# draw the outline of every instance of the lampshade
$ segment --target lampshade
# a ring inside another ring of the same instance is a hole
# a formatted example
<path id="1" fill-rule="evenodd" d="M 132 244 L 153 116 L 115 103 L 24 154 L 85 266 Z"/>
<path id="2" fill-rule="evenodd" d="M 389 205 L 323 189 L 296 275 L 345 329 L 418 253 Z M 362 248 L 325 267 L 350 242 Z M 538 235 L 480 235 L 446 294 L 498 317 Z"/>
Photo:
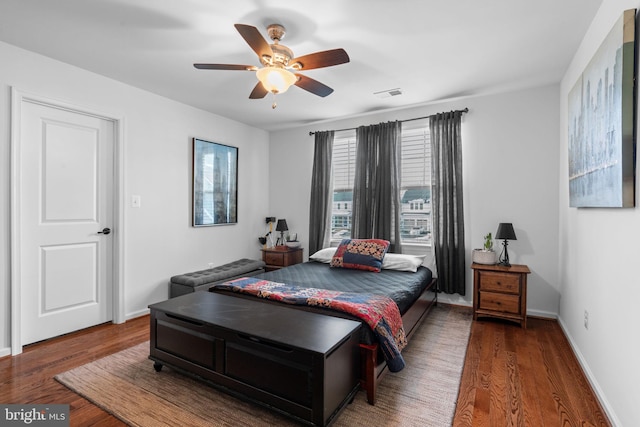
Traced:
<path id="1" fill-rule="evenodd" d="M 496 239 L 509 240 L 517 240 L 514 229 L 511 223 L 500 223 L 497 230 L 495 237 Z"/>
<path id="2" fill-rule="evenodd" d="M 265 90 L 277 94 L 285 92 L 287 89 L 297 81 L 297 77 L 292 73 L 284 68 L 274 67 L 265 67 L 257 70 L 256 75 L 258 79 L 262 84 Z"/>
<path id="3" fill-rule="evenodd" d="M 276 230 L 277 231 L 283 232 L 284 231 L 288 231 L 288 228 L 287 224 L 286 219 L 279 219 L 277 223 Z"/>

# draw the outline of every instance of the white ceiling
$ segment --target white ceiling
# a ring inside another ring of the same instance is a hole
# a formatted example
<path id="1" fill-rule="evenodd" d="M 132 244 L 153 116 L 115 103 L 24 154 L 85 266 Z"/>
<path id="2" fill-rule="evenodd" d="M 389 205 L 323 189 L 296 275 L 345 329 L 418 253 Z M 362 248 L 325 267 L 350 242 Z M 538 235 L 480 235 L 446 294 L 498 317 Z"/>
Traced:
<path id="1" fill-rule="evenodd" d="M 0 0 L 0 40 L 112 78 L 193 106 L 267 130 L 276 130 L 334 118 L 467 96 L 559 82 L 602 0 L 328 0 L 320 1 L 298 0 Z M 278 108 L 271 110 L 272 95 L 258 101 L 247 98 L 257 81 L 253 72 L 196 70 L 192 63 L 203 62 L 260 65 L 256 55 L 233 27 L 234 22 L 256 26 L 267 39 L 266 26 L 272 23 L 284 24 L 288 32 L 282 42 L 298 56 L 327 49 L 344 48 L 352 59 L 348 64 L 302 72 L 336 90 L 324 99 L 296 87 L 276 97 Z M 400 87 L 403 95 L 381 99 L 373 93 Z"/>

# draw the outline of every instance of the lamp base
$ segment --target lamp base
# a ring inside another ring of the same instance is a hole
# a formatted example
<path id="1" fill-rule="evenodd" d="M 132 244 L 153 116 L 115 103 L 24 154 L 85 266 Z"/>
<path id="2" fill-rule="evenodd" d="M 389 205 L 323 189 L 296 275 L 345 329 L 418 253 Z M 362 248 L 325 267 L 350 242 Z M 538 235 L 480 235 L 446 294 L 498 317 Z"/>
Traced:
<path id="1" fill-rule="evenodd" d="M 503 240 L 503 251 L 499 259 L 498 265 L 509 267 L 511 266 L 510 261 L 509 263 L 509 258 L 507 246 L 508 246 L 508 242 L 505 238 L 505 240 Z"/>

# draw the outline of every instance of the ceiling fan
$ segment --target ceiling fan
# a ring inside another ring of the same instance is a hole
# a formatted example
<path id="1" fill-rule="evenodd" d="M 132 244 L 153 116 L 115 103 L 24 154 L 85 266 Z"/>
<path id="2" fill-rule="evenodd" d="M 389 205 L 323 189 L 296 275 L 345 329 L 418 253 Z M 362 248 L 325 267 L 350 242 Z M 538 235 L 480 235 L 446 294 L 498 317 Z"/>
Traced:
<path id="1" fill-rule="evenodd" d="M 269 93 L 278 94 L 285 92 L 292 84 L 319 96 L 325 97 L 332 93 L 333 89 L 316 80 L 299 73 L 299 71 L 322 68 L 350 62 L 349 56 L 343 48 L 322 51 L 298 57 L 294 57 L 292 50 L 280 43 L 284 36 L 286 31 L 282 25 L 272 24 L 267 27 L 267 32 L 274 44 L 269 44 L 261 35 L 257 28 L 249 25 L 235 24 L 236 29 L 258 56 L 262 67 L 247 65 L 223 64 L 209 64 L 197 63 L 193 66 L 198 69 L 255 71 L 259 80 L 248 98 L 253 99 L 262 99 Z M 276 108 L 275 101 L 271 108 Z"/>

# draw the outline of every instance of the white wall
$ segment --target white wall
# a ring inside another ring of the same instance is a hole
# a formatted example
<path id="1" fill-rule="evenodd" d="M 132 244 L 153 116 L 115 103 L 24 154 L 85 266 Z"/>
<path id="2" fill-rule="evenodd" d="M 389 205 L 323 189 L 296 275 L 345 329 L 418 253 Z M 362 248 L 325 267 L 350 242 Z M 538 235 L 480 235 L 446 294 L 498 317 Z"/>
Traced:
<path id="1" fill-rule="evenodd" d="M 557 233 L 558 229 L 558 161 L 557 154 L 559 121 L 558 96 L 559 86 L 553 85 L 523 91 L 462 99 L 457 101 L 364 116 L 271 133 L 270 163 L 271 167 L 270 196 L 273 215 L 286 218 L 290 229 L 297 231 L 303 244 L 308 241 L 310 191 L 314 136 L 309 136 L 310 131 L 348 128 L 391 120 L 403 120 L 466 107 L 470 110 L 463 118 L 462 128 L 465 205 L 465 235 L 468 264 L 471 259 L 471 250 L 482 246 L 484 235 L 488 232 L 495 232 L 499 222 L 513 222 L 518 240 L 510 243 L 509 250 L 512 263 L 528 264 L 532 272 L 529 278 L 528 309 L 530 314 L 553 317 L 557 315 L 559 298 Z M 461 304 L 472 305 L 472 274 L 469 268 L 466 280 L 466 297 L 442 295 L 443 300 Z"/>
<path id="2" fill-rule="evenodd" d="M 260 258 L 258 237 L 264 233 L 264 218 L 268 204 L 268 167 L 269 133 L 149 93 L 42 56 L 0 42 L 0 191 L 0 319 L 0 355 L 8 354 L 10 323 L 10 93 L 12 85 L 22 91 L 115 115 L 124 119 L 124 217 L 124 276 L 125 302 L 124 313 L 127 318 L 145 313 L 148 305 L 167 298 L 169 278 L 174 275 L 206 268 L 209 262 L 220 264 L 244 257 Z M 237 225 L 191 228 L 190 190 L 191 176 L 191 137 L 197 137 L 239 147 L 239 208 Z M 141 209 L 130 208 L 130 201 L 133 194 L 141 195 Z"/>
<path id="3" fill-rule="evenodd" d="M 640 368 L 637 360 L 640 349 L 640 330 L 637 304 L 640 299 L 640 281 L 636 263 L 640 262 L 640 212 L 638 208 L 618 209 L 570 208 L 568 189 L 568 94 L 593 55 L 624 10 L 640 7 L 638 0 L 604 1 L 575 55 L 561 83 L 560 98 L 560 172 L 559 191 L 561 301 L 559 320 L 613 423 L 620 426 L 640 426 Z M 589 328 L 585 330 L 583 323 L 585 309 L 589 312 Z M 640 201 L 636 188 L 636 204 Z"/>

